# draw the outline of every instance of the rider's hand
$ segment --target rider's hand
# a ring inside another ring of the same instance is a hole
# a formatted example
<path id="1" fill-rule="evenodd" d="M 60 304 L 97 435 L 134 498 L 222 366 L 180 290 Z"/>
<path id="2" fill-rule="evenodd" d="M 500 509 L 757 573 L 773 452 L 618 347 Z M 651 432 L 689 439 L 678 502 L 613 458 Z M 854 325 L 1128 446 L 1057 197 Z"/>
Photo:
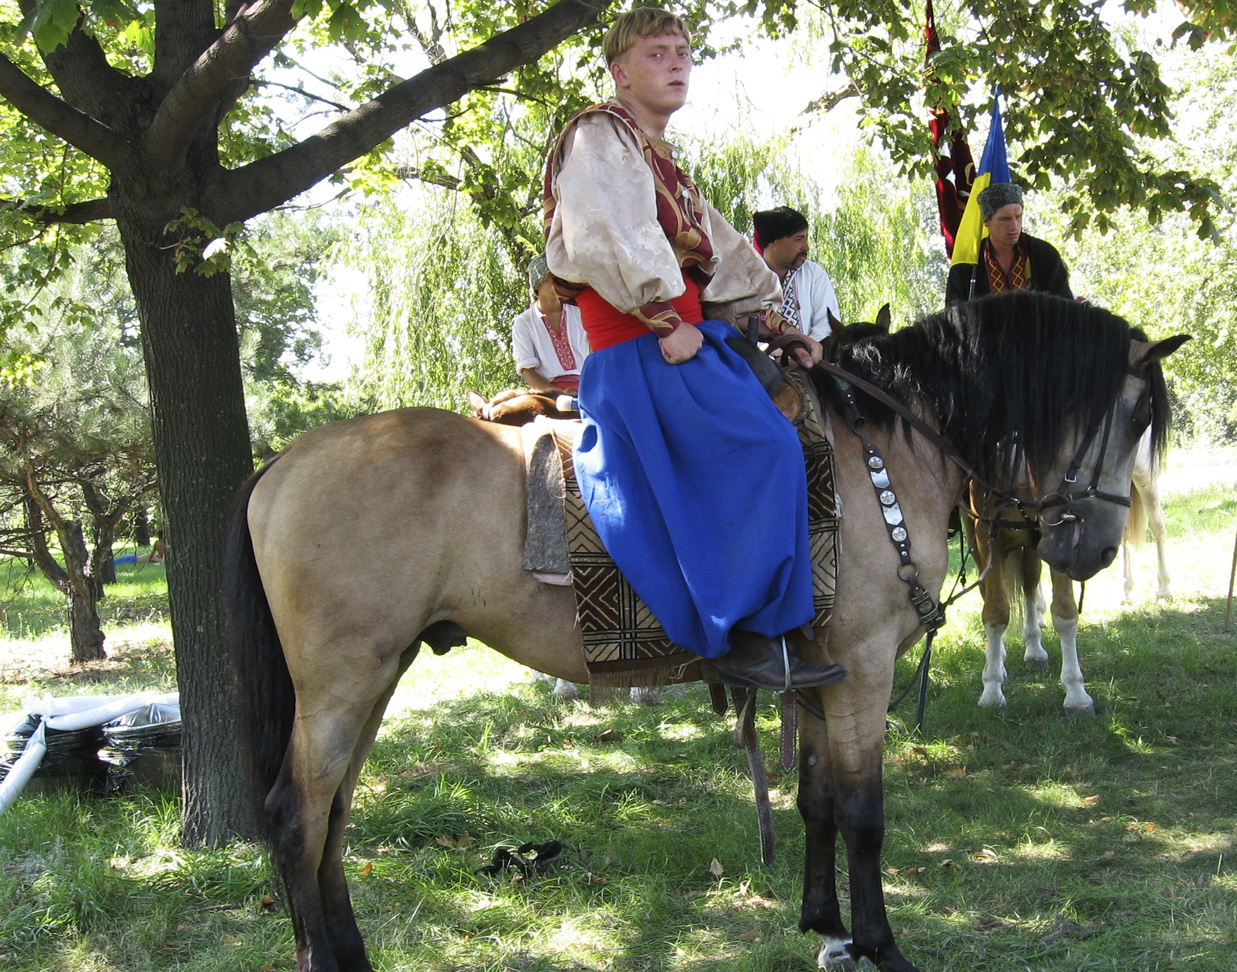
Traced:
<path id="1" fill-rule="evenodd" d="M 823 359 L 823 349 L 819 341 L 809 335 L 791 330 L 782 333 L 797 333 L 808 347 L 796 346 L 790 350 L 795 363 L 806 370 L 810 369 Z"/>
<path id="2" fill-rule="evenodd" d="M 703 343 L 703 336 L 697 327 L 686 324 L 682 324 L 667 336 L 659 338 L 659 342 L 663 356 L 668 363 L 675 364 L 681 364 L 695 357 Z"/>

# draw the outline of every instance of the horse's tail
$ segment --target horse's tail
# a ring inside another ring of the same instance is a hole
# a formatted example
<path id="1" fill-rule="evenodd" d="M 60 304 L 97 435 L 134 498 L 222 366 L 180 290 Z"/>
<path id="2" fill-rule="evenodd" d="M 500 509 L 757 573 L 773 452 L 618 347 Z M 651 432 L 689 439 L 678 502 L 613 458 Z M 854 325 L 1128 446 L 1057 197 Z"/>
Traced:
<path id="1" fill-rule="evenodd" d="M 1131 503 L 1124 535 L 1124 541 L 1135 549 L 1142 549 L 1146 542 L 1147 514 L 1147 501 L 1136 479 L 1131 484 Z"/>
<path id="2" fill-rule="evenodd" d="M 251 494 L 270 463 L 248 480 L 239 493 L 229 528 L 223 573 L 223 591 L 238 713 L 239 737 L 252 799 L 264 831 L 269 823 L 263 804 L 278 775 L 291 734 L 295 705 L 294 689 L 259 573 L 247 518 Z"/>
<path id="3" fill-rule="evenodd" d="M 1004 591 L 1010 610 L 1010 623 L 1014 624 L 1018 618 L 1025 618 L 1026 594 L 1024 590 L 1025 578 L 1024 565 L 1028 552 L 1035 550 L 1032 548 L 1015 546 L 1004 552 L 1004 562 L 1001 566 Z"/>

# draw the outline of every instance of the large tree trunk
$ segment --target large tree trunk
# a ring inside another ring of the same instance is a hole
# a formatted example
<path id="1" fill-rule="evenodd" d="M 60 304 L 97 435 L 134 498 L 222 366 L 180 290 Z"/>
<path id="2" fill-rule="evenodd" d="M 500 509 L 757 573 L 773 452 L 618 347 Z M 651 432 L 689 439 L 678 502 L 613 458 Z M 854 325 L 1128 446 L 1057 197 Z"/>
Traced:
<path id="1" fill-rule="evenodd" d="M 247 797 L 235 725 L 231 667 L 226 648 L 220 598 L 220 574 L 227 519 L 236 490 L 253 469 L 229 275 L 176 274 L 161 226 L 118 222 L 125 248 L 127 267 L 139 311 L 150 396 L 156 460 L 163 508 L 169 595 L 184 732 L 183 839 L 188 846 L 218 846 L 235 834 L 256 835 L 256 818 Z"/>

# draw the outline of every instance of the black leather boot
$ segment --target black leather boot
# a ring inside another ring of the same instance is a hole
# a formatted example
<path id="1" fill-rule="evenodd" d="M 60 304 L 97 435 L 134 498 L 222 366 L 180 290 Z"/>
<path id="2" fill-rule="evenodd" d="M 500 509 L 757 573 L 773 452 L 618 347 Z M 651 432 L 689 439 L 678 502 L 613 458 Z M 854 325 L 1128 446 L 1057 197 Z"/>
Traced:
<path id="1" fill-rule="evenodd" d="M 763 688 L 778 692 L 823 686 L 846 676 L 846 670 L 840 665 L 821 666 L 806 661 L 789 651 L 784 637 L 773 637 L 733 628 L 730 635 L 731 650 L 725 655 L 710 659 L 719 680 L 726 685 Z"/>

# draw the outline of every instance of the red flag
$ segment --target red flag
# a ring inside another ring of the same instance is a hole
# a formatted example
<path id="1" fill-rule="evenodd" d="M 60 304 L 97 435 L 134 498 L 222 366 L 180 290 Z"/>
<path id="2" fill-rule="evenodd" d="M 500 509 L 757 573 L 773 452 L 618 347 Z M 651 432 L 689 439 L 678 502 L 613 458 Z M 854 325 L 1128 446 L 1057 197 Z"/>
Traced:
<path id="1" fill-rule="evenodd" d="M 947 256 L 952 256 L 955 239 L 970 192 L 975 173 L 974 163 L 963 131 L 954 125 L 950 111 L 946 107 L 929 105 L 930 119 L 929 123 L 935 151 L 936 188 L 941 229 L 945 239 Z M 933 77 L 932 56 L 941 50 L 939 38 L 935 26 L 932 0 L 927 0 L 925 31 L 925 70 L 929 79 Z"/>

